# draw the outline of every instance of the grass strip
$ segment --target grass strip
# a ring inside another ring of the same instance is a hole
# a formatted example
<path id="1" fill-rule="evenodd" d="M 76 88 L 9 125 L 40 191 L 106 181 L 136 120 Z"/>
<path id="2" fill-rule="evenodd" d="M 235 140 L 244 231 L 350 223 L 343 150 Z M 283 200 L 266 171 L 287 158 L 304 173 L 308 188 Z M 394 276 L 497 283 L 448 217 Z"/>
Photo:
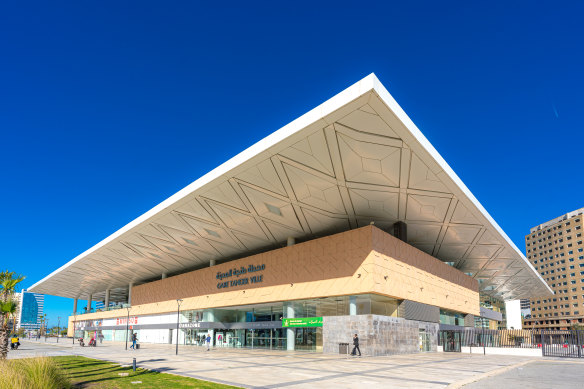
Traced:
<path id="1" fill-rule="evenodd" d="M 108 361 L 99 360 L 77 356 L 59 356 L 55 357 L 51 357 L 69 378 L 71 383 L 74 388 L 94 388 L 98 389 L 107 388 L 193 388 L 213 389 L 220 388 L 234 388 L 236 387 L 166 373 L 162 373 L 139 368 L 134 372 L 131 367 L 123 367 Z M 120 376 L 120 373 L 127 373 L 127 376 Z M 142 381 L 138 385 L 131 382 Z"/>

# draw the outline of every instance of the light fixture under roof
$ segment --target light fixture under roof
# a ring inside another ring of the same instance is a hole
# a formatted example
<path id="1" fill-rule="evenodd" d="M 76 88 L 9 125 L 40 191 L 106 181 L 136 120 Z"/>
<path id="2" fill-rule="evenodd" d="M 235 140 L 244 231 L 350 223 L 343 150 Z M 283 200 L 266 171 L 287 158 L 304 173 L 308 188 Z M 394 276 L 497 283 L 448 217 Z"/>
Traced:
<path id="1" fill-rule="evenodd" d="M 178 249 L 177 251 L 175 248 L 168 246 L 164 246 L 167 250 L 177 253 L 178 253 Z"/>
<path id="2" fill-rule="evenodd" d="M 266 203 L 265 202 L 266 208 L 267 206 L 268 211 L 276 215 L 281 216 L 282 216 L 282 212 L 281 212 L 280 208 L 277 207 L 273 205 Z"/>
<path id="3" fill-rule="evenodd" d="M 216 231 L 210 230 L 205 228 L 205 230 L 208 234 L 212 236 L 217 237 L 219 238 L 220 236 Z"/>
<path id="4" fill-rule="evenodd" d="M 189 244 L 197 246 L 199 245 L 192 240 L 187 238 L 183 238 L 184 241 Z"/>
<path id="5" fill-rule="evenodd" d="M 158 259 L 162 259 L 162 257 L 156 254 L 152 253 L 149 254 Z"/>

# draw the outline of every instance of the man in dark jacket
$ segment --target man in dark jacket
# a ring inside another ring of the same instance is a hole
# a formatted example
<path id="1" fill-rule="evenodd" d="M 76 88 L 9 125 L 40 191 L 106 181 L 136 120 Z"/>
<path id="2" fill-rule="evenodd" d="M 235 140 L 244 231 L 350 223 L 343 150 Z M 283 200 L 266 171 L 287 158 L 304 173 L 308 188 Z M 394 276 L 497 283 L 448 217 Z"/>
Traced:
<path id="1" fill-rule="evenodd" d="M 353 338 L 353 343 L 354 347 L 352 351 L 351 355 L 355 356 L 357 351 L 359 352 L 359 356 L 361 356 L 361 352 L 359 346 L 359 339 L 357 334 L 355 334 Z"/>

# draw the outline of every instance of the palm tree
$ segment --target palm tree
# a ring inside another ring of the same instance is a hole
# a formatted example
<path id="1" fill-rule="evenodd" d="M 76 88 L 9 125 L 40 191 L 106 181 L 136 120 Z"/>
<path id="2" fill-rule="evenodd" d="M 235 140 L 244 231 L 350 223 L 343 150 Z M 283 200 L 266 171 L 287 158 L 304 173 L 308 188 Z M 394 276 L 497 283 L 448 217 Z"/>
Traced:
<path id="1" fill-rule="evenodd" d="M 13 272 L 5 271 L 0 271 L 0 360 L 5 359 L 8 353 L 9 329 L 8 320 L 15 315 L 17 308 L 17 302 L 12 298 L 17 284 L 24 280 L 24 277 Z"/>

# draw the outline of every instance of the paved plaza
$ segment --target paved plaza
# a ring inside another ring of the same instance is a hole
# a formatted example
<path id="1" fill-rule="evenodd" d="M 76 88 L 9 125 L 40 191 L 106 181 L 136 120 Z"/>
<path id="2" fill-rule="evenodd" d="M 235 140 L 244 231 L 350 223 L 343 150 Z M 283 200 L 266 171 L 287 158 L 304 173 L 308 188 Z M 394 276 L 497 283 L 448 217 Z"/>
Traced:
<path id="1" fill-rule="evenodd" d="M 40 355 L 56 356 L 65 355 L 78 355 L 130 365 L 134 356 L 139 367 L 247 388 L 342 388 L 357 387 L 386 388 L 390 387 L 409 388 L 443 388 L 447 387 L 482 388 L 522 388 L 581 387 L 580 378 L 584 363 L 572 361 L 557 361 L 515 356 L 477 355 L 472 356 L 454 353 L 433 353 L 379 357 L 349 358 L 343 356 L 314 353 L 220 348 L 207 352 L 205 348 L 193 346 L 181 346 L 177 357 L 173 345 L 142 344 L 142 349 L 125 351 L 123 343 L 105 342 L 95 348 L 72 346 L 71 340 L 64 339 L 58 344 L 23 340 L 21 349 L 9 353 L 9 358 L 26 357 Z M 557 380 L 559 370 L 564 381 Z"/>

